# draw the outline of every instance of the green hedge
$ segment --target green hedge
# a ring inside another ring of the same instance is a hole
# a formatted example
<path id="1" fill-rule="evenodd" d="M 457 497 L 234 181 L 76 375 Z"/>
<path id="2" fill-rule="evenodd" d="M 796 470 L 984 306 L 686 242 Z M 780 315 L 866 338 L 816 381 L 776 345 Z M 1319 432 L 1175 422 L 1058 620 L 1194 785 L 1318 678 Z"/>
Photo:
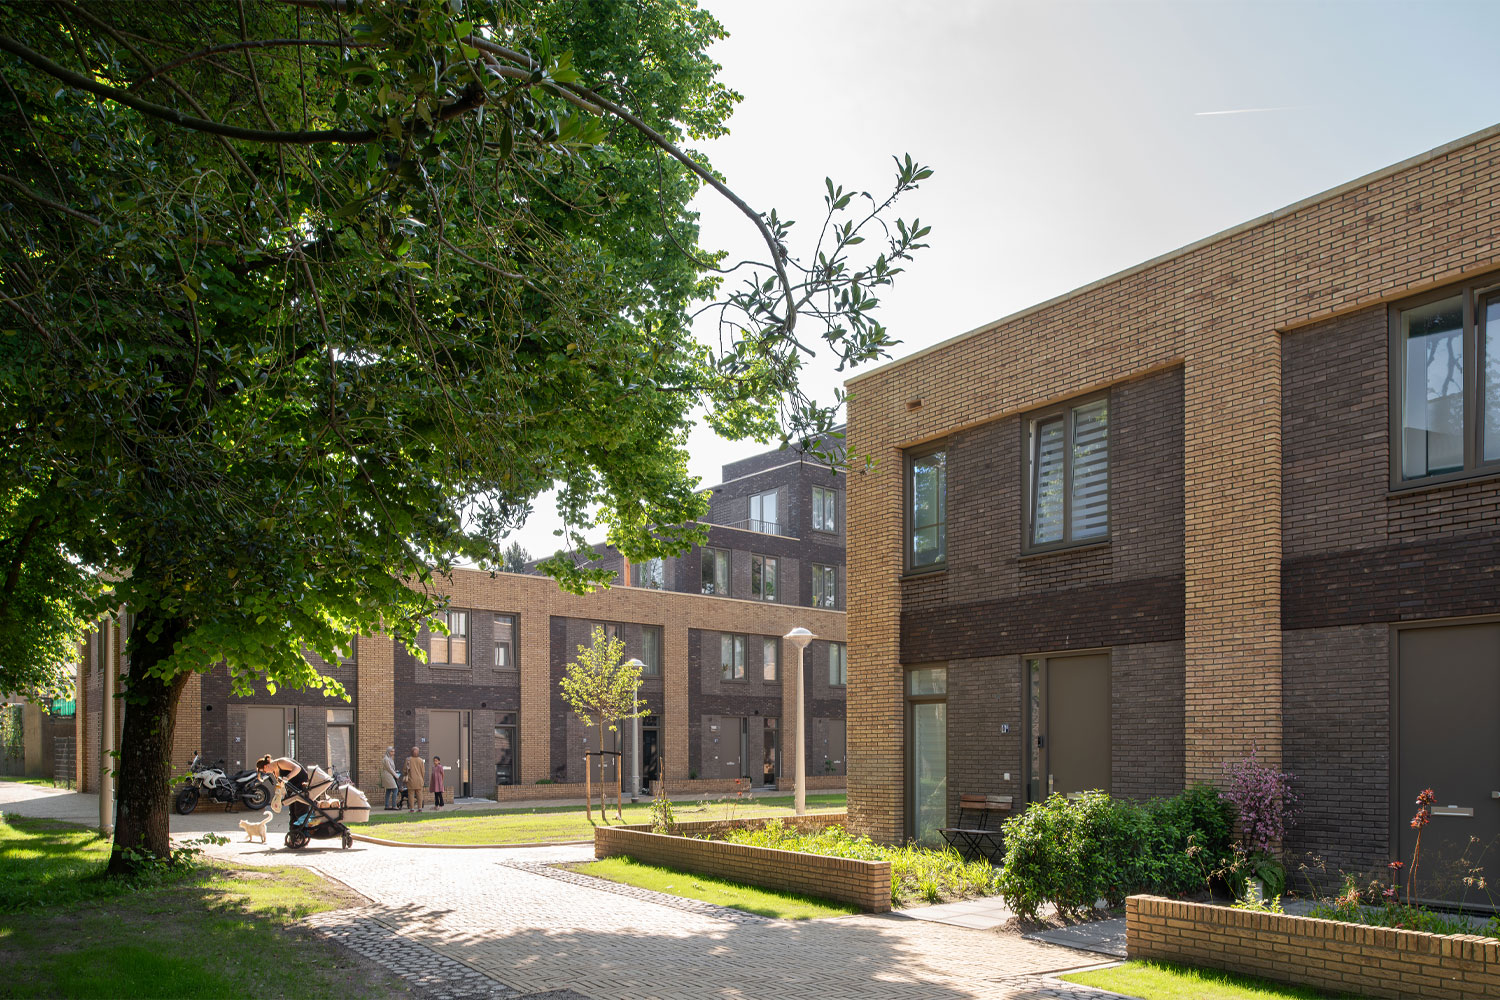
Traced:
<path id="1" fill-rule="evenodd" d="M 999 892 L 1018 916 L 1035 920 L 1042 905 L 1052 903 L 1065 917 L 1089 913 L 1100 898 L 1117 907 L 1129 894 L 1146 891 L 1176 896 L 1205 886 L 1208 873 L 1229 851 L 1234 809 L 1214 789 L 1203 785 L 1170 799 L 1154 801 L 1144 806 L 1111 799 L 1105 792 L 1089 792 L 1074 800 L 1056 794 L 1006 822 L 1004 829 L 1006 856 L 999 878 Z"/>

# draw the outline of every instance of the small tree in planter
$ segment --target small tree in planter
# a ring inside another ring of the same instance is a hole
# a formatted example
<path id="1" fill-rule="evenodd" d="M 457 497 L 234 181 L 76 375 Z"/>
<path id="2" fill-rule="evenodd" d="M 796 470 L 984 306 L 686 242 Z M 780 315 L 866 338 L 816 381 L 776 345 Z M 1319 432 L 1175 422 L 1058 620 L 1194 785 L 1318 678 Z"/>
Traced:
<path id="1" fill-rule="evenodd" d="M 578 657 L 567 665 L 560 686 L 564 699 L 586 726 L 598 726 L 599 750 L 603 749 L 605 731 L 618 731 L 618 722 L 646 714 L 646 701 L 635 698 L 641 678 L 639 667 L 621 661 L 625 646 L 621 640 L 607 636 L 602 628 L 595 626 L 590 646 L 578 646 Z M 600 795 L 601 819 L 605 810 L 602 763 L 601 755 Z M 620 804 L 617 800 L 617 818 L 623 819 Z M 617 768 L 624 759 L 617 760 Z M 591 801 L 585 808 L 591 810 Z"/>
<path id="2" fill-rule="evenodd" d="M 1295 820 L 1298 798 L 1292 786 L 1295 776 L 1261 762 L 1253 749 L 1250 755 L 1238 761 L 1225 763 L 1226 786 L 1220 794 L 1235 807 L 1237 842 L 1234 858 L 1228 859 L 1221 873 L 1237 896 L 1244 896 L 1246 879 L 1254 877 L 1266 884 L 1265 896 L 1279 897 L 1286 888 L 1285 869 L 1274 856 Z"/>

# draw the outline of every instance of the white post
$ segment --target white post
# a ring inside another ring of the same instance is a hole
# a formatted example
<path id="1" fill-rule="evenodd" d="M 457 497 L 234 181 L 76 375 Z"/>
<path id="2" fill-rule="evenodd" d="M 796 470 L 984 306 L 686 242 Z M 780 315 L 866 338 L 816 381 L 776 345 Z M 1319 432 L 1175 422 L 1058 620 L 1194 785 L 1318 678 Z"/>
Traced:
<path id="1" fill-rule="evenodd" d="M 638 671 L 638 678 L 635 688 L 636 713 L 633 718 L 632 761 L 632 770 L 631 793 L 632 802 L 638 802 L 642 789 L 641 757 L 642 753 L 640 716 L 638 707 L 640 687 L 639 672 L 644 669 L 645 665 L 640 659 L 633 659 L 627 662 L 627 666 L 632 666 Z"/>
<path id="2" fill-rule="evenodd" d="M 804 649 L 815 636 L 803 627 L 793 628 L 784 638 L 797 648 L 797 686 L 795 714 L 796 764 L 795 814 L 800 816 L 806 813 L 805 722 Z"/>
<path id="3" fill-rule="evenodd" d="M 101 675 L 101 703 L 99 808 L 100 830 L 104 836 L 112 836 L 114 824 L 113 806 L 114 796 L 111 752 L 114 748 L 114 688 L 115 634 L 112 626 L 107 620 L 102 631 L 101 641 L 103 660 Z"/>

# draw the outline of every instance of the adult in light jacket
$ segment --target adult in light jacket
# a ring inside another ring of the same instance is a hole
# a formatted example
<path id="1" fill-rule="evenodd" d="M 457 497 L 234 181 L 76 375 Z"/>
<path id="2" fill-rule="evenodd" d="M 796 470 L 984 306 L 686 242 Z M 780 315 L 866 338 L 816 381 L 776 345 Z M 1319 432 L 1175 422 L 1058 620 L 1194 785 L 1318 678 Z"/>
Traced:
<path id="1" fill-rule="evenodd" d="M 394 746 L 389 746 L 382 761 L 380 781 L 380 786 L 385 792 L 385 809 L 389 811 L 396 808 L 397 796 L 399 784 L 399 774 L 394 754 Z"/>
<path id="2" fill-rule="evenodd" d="M 423 797 L 426 784 L 426 770 L 425 763 L 419 754 L 419 748 L 414 745 L 411 749 L 411 754 L 405 762 L 404 775 L 410 796 L 408 811 L 423 811 Z"/>

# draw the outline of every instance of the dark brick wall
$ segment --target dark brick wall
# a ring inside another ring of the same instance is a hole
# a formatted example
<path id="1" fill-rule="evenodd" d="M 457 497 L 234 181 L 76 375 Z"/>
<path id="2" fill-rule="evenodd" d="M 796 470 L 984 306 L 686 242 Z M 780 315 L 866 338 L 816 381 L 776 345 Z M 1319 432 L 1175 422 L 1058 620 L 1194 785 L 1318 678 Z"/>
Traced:
<path id="1" fill-rule="evenodd" d="M 551 775 L 554 781 L 584 781 L 583 752 L 598 749 L 598 727 L 585 727 L 563 698 L 560 686 L 567 664 L 577 659 L 580 646 L 589 646 L 594 626 L 610 624 L 617 626 L 625 647 L 624 658 L 641 657 L 643 647 L 642 624 L 554 616 L 549 620 L 551 657 L 549 698 L 551 725 Z M 660 675 L 643 677 L 640 696 L 647 702 L 651 715 L 642 719 L 642 727 L 652 726 L 659 729 L 662 741 L 666 738 L 664 683 Z M 627 721 L 620 724 L 622 734 L 606 734 L 606 749 L 618 749 L 616 741 L 623 743 L 626 754 L 632 753 L 629 736 L 634 722 Z M 631 759 L 627 755 L 624 765 L 627 777 L 631 772 Z M 613 781 L 613 770 L 608 773 Z"/>
<path id="2" fill-rule="evenodd" d="M 326 710 L 332 708 L 350 708 L 358 705 L 357 669 L 353 658 L 331 668 L 315 654 L 307 653 L 307 659 L 319 671 L 340 681 L 345 687 L 351 700 L 324 695 L 320 690 L 301 690 L 279 685 L 274 695 L 266 693 L 263 685 L 258 685 L 257 693 L 248 697 L 232 694 L 228 668 L 221 663 L 203 676 L 201 683 L 200 740 L 204 758 L 212 763 L 223 759 L 231 771 L 249 767 L 254 763 L 244 759 L 243 750 L 244 729 L 243 714 L 230 711 L 234 706 L 255 705 L 297 708 L 297 753 L 300 759 L 327 766 Z M 359 740 L 359 731 L 356 726 L 355 739 Z"/>
<path id="3" fill-rule="evenodd" d="M 1173 795 L 1183 790 L 1185 779 L 1184 687 L 1185 661 L 1183 642 L 1179 641 L 1116 646 L 1111 652 L 1112 738 L 1112 794 L 1138 799 Z"/>

